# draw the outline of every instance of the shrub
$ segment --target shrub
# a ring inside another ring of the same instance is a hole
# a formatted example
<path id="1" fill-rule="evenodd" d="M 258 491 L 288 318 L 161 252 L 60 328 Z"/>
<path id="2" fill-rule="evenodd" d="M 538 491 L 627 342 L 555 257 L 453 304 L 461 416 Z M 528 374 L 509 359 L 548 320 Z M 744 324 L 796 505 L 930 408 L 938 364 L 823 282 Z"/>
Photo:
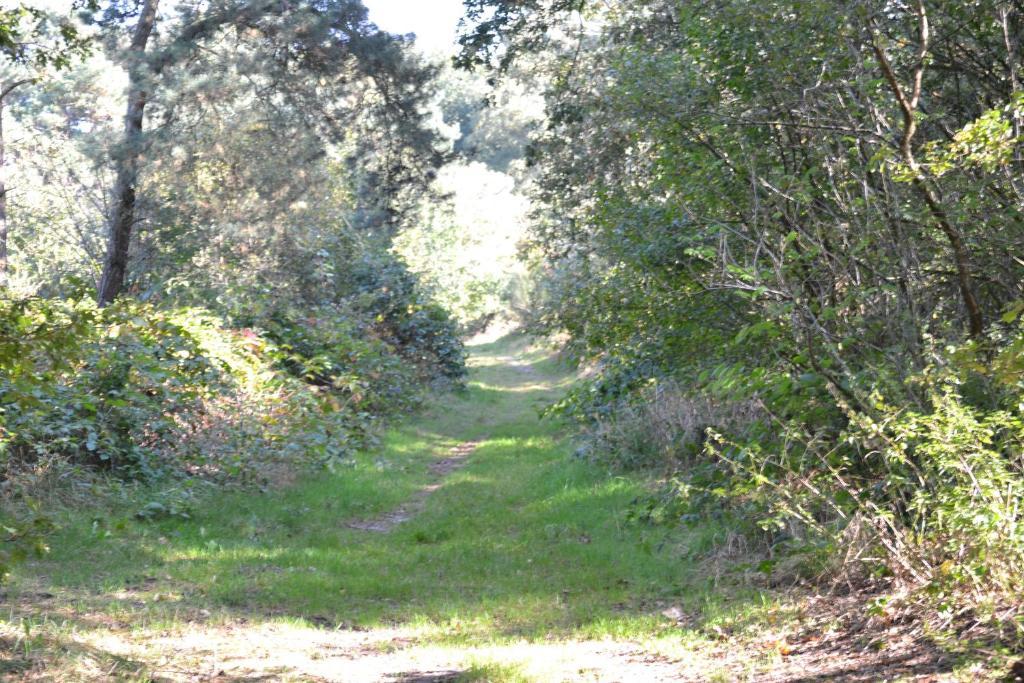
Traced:
<path id="1" fill-rule="evenodd" d="M 670 378 L 656 381 L 614 402 L 611 410 L 596 413 L 585 425 L 583 445 L 577 453 L 613 467 L 626 469 L 656 467 L 672 472 L 692 466 L 703 453 L 706 433 L 709 428 L 740 434 L 759 418 L 758 410 L 752 402 L 734 402 L 714 399 L 706 395 L 688 394 L 677 381 Z"/>
<path id="2" fill-rule="evenodd" d="M 838 384 L 819 375 L 722 364 L 699 373 L 695 381 L 682 382 L 651 366 L 609 363 L 556 409 L 581 419 L 584 437 L 580 453 L 611 467 L 661 467 L 670 474 L 664 490 L 636 504 L 631 516 L 638 521 L 673 524 L 727 519 L 734 531 L 744 534 L 748 551 L 765 554 L 759 568 L 770 574 L 841 580 L 848 585 L 883 586 L 914 601 L 937 629 L 957 621 L 989 624 L 1024 637 L 1017 615 L 1024 592 L 1024 513 L 1018 504 L 1024 494 L 1024 351 L 1024 334 L 1003 330 L 982 342 L 927 351 L 928 364 L 901 379 L 878 368 L 846 369 Z"/>
<path id="3" fill-rule="evenodd" d="M 937 629 L 965 620 L 1011 628 L 1019 639 L 1024 631 L 1014 618 L 1024 594 L 1024 514 L 1019 503 L 1024 492 L 1024 425 L 1015 398 L 1011 408 L 974 406 L 967 398 L 977 380 L 962 372 L 947 358 L 942 370 L 923 373 L 912 380 L 927 397 L 920 408 L 890 404 L 878 391 L 870 396 L 866 410 L 847 408 L 847 425 L 838 433 L 810 429 L 806 423 L 791 420 L 774 424 L 775 439 L 759 441 L 715 434 L 708 442 L 707 455 L 727 475 L 728 485 L 716 489 L 724 503 L 743 506 L 762 528 L 786 539 L 789 552 L 806 554 L 819 570 L 850 580 L 881 580 L 930 608 L 926 612 Z"/>
<path id="4" fill-rule="evenodd" d="M 417 300 L 412 284 L 396 296 L 385 294 L 364 302 L 372 312 L 355 309 L 353 300 L 298 309 L 277 305 L 255 306 L 250 328 L 231 329 L 211 311 L 193 307 L 167 308 L 125 299 L 101 310 L 86 296 L 65 300 L 0 296 L 0 488 L 8 502 L 0 551 L 0 581 L 11 565 L 33 552 L 44 552 L 49 523 L 44 513 L 31 508 L 32 490 L 51 473 L 71 474 L 77 482 L 94 472 L 148 482 L 163 479 L 183 480 L 185 491 L 197 476 L 228 485 L 261 482 L 277 476 L 279 469 L 315 464 L 331 466 L 373 442 L 379 417 L 415 407 L 424 381 L 438 377 L 458 380 L 464 372 L 463 350 L 450 320 L 442 310 Z M 140 511 L 140 520 L 187 513 L 180 502 L 154 501 Z"/>
<path id="5" fill-rule="evenodd" d="M 367 313 L 381 339 L 390 343 L 403 358 L 415 365 L 424 378 L 461 381 L 466 373 L 464 347 L 459 338 L 457 324 L 445 310 L 431 301 L 420 288 L 415 277 L 404 264 L 393 257 L 366 257 L 352 272 L 354 295 L 351 300 L 354 309 Z"/>
<path id="6" fill-rule="evenodd" d="M 79 463 L 141 475 L 154 475 L 161 467 L 156 454 L 173 446 L 177 424 L 196 410 L 202 398 L 217 387 L 219 372 L 183 323 L 184 312 L 158 311 L 143 304 L 125 303 L 100 310 L 87 301 L 64 302 L 33 298 L 21 300 L 0 299 L 0 403 L 3 409 L 2 459 L 27 462 L 56 451 Z"/>
<path id="7" fill-rule="evenodd" d="M 263 322 L 267 337 L 275 343 L 280 353 L 278 360 L 281 367 L 297 378 L 330 392 L 347 407 L 357 411 L 379 414 L 395 413 L 416 403 L 418 391 L 416 368 L 404 363 L 395 348 L 378 337 L 377 331 L 357 314 L 339 305 L 318 307 L 306 312 L 284 308 L 273 310 Z"/>
<path id="8" fill-rule="evenodd" d="M 1 454 L 6 469 L 58 455 L 73 464 L 110 471 L 122 476 L 151 479 L 166 474 L 200 474 L 235 478 L 247 476 L 266 461 L 330 462 L 371 441 L 378 416 L 413 407 L 418 392 L 420 367 L 407 362 L 368 325 L 338 305 L 300 314 L 289 309 L 275 309 L 266 321 L 267 329 L 230 330 L 214 314 L 199 308 L 164 309 L 127 300 L 100 310 L 87 299 L 62 301 L 33 298 L 18 300 L 0 299 L 0 406 L 2 410 Z"/>

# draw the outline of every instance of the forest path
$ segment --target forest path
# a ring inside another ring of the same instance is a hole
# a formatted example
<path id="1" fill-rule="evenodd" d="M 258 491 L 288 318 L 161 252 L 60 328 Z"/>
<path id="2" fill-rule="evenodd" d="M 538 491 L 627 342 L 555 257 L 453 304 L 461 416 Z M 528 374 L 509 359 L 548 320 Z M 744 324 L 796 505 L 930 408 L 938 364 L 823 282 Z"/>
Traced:
<path id="1" fill-rule="evenodd" d="M 218 681 L 605 681 L 770 680 L 760 675 L 782 663 L 777 634 L 763 627 L 788 610 L 763 600 L 758 591 L 721 585 L 699 559 L 722 531 L 710 521 L 697 530 L 671 532 L 628 520 L 631 502 L 647 498 L 651 483 L 637 477 L 614 476 L 572 456 L 563 424 L 538 418 L 538 409 L 563 396 L 576 379 L 549 351 L 515 336 L 473 344 L 468 390 L 436 397 L 427 410 L 388 433 L 380 447 L 331 472 L 319 472 L 276 492 L 224 494 L 202 502 L 189 518 L 142 524 L 113 511 L 65 529 L 47 560 L 29 564 L 9 587 L 10 614 L 0 627 L 1 678 L 53 680 Z M 811 680 L 798 665 L 774 680 Z"/>
<path id="2" fill-rule="evenodd" d="M 686 595 L 691 566 L 675 553 L 650 551 L 645 530 L 624 520 L 630 501 L 645 493 L 643 482 L 612 476 L 573 458 L 561 424 L 538 418 L 538 409 L 561 397 L 576 379 L 550 352 L 513 336 L 472 345 L 468 390 L 436 397 L 427 410 L 391 431 L 377 450 L 361 454 L 334 473 L 318 472 L 283 489 L 259 495 L 228 493 L 203 502 L 188 519 L 143 524 L 126 519 L 100 519 L 64 530 L 47 560 L 31 564 L 11 585 L 13 608 L 2 635 L 19 642 L 18 625 L 28 629 L 36 648 L 7 668 L 48 680 L 111 680 L 544 681 L 638 681 L 687 680 L 677 656 L 684 635 L 660 613 Z"/>
<path id="3" fill-rule="evenodd" d="M 348 521 L 345 525 L 352 529 L 380 533 L 388 533 L 399 525 L 413 518 L 424 509 L 429 496 L 443 486 L 447 477 L 465 465 L 467 459 L 479 446 L 481 442 L 477 440 L 464 442 L 452 448 L 448 457 L 430 463 L 428 470 L 435 480 L 425 485 L 411 498 L 396 508 L 370 519 Z"/>

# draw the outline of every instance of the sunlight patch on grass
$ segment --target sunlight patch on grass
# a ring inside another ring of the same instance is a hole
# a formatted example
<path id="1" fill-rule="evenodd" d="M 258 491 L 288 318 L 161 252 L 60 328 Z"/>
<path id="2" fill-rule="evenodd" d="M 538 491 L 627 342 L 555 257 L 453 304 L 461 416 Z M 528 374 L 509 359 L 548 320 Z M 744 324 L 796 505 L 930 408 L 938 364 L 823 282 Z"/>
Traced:
<path id="1" fill-rule="evenodd" d="M 530 678 L 524 673 L 522 665 L 498 662 L 476 661 L 471 661 L 468 668 L 454 679 L 460 683 L 530 683 L 536 679 Z"/>
<path id="2" fill-rule="evenodd" d="M 69 518 L 50 558 L 32 564 L 11 590 L 53 592 L 58 602 L 81 598 L 73 611 L 75 638 L 103 639 L 130 626 L 133 640 L 116 652 L 142 662 L 154 648 L 169 647 L 155 631 L 183 634 L 240 624 L 260 642 L 297 629 L 310 637 L 310 627 L 339 630 L 334 636 L 403 631 L 379 646 L 402 650 L 411 638 L 418 647 L 447 648 L 445 657 L 465 663 L 467 675 L 495 676 L 473 680 L 551 680 L 516 658 L 515 649 L 571 640 L 656 642 L 666 649 L 683 648 L 691 636 L 660 614 L 666 606 L 680 603 L 703 619 L 727 621 L 730 608 L 706 598 L 715 587 L 699 576 L 700 566 L 683 555 L 695 532 L 654 530 L 625 522 L 624 510 L 647 489 L 642 478 L 612 477 L 572 457 L 560 421 L 537 419 L 537 407 L 557 397 L 573 376 L 543 349 L 527 351 L 524 339 L 477 347 L 470 389 L 441 397 L 420 417 L 387 433 L 376 451 L 360 454 L 350 467 L 306 476 L 287 489 L 263 493 L 225 492 L 202 503 L 190 518 L 141 523 L 132 518 L 134 501 L 119 509 L 96 510 L 105 533 L 98 534 L 88 516 Z M 385 534 L 347 528 L 346 522 L 390 512 L 430 484 L 441 484 L 425 500 L 422 511 Z M 439 483 L 428 467 L 460 443 L 481 441 L 457 471 Z M 753 595 L 734 610 L 764 608 Z M 314 656 L 303 650 L 304 671 L 315 671 Z M 566 665 L 552 645 L 553 671 Z M 56 612 L 55 604 L 33 607 L 38 615 Z M 510 353 L 533 364 L 509 367 Z M 497 658 L 485 648 L 511 648 Z"/>

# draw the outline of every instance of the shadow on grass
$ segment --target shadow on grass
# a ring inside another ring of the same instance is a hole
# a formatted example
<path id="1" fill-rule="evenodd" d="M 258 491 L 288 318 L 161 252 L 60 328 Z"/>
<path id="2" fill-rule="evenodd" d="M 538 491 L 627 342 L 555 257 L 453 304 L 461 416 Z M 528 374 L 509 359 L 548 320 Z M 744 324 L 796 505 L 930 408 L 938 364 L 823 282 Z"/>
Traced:
<path id="1" fill-rule="evenodd" d="M 148 667 L 145 663 L 111 653 L 105 650 L 76 642 L 29 632 L 18 637 L 8 636 L 0 637 L 0 680 L 22 680 L 35 679 L 49 667 L 44 653 L 59 649 L 67 660 L 75 664 L 75 674 L 110 680 L 122 680 L 142 676 Z"/>
<path id="2" fill-rule="evenodd" d="M 573 379 L 543 351 L 528 350 L 515 338 L 476 348 L 469 391 L 442 399 L 419 418 L 391 433 L 377 452 L 362 454 L 350 470 L 312 475 L 289 489 L 264 494 L 228 493 L 206 501 L 191 520 L 141 524 L 128 517 L 106 519 L 99 529 L 122 528 L 107 539 L 80 521 L 55 540 L 52 558 L 34 565 L 29 586 L 58 593 L 57 605 L 37 604 L 35 612 L 21 610 L 24 618 L 60 617 L 85 630 L 203 619 L 204 610 L 225 619 L 303 618 L 312 623 L 368 628 L 393 623 L 430 622 L 447 633 L 455 623 L 469 622 L 477 635 L 542 637 L 554 631 L 566 633 L 595 619 L 617 619 L 636 587 L 665 581 L 674 570 L 672 561 L 640 562 L 630 533 L 619 530 L 618 513 L 638 491 L 571 461 L 558 443 L 559 424 L 537 421 L 537 407 L 556 398 Z M 485 439 L 463 468 L 429 499 L 425 512 L 384 535 L 348 529 L 343 522 L 394 509 L 426 484 L 430 462 L 461 441 Z"/>
<path id="3" fill-rule="evenodd" d="M 646 489 L 639 479 L 611 477 L 569 457 L 557 422 L 537 420 L 537 407 L 558 397 L 574 380 L 547 352 L 526 349 L 521 338 L 476 347 L 469 390 L 440 399 L 419 417 L 391 432 L 378 451 L 361 454 L 349 470 L 310 475 L 290 488 L 263 494 L 230 492 L 206 500 L 192 519 L 143 524 L 130 520 L 130 510 L 106 521 L 101 529 L 121 529 L 108 538 L 81 520 L 56 540 L 53 557 L 30 567 L 32 575 L 22 577 L 23 597 L 11 605 L 11 620 L 62 621 L 70 631 L 171 628 L 187 623 L 255 624 L 288 619 L 319 628 L 360 630 L 402 625 L 425 627 L 428 639 L 455 644 L 572 636 L 633 638 L 660 635 L 667 624 L 659 611 L 667 604 L 682 605 L 688 612 L 700 614 L 708 599 L 708 581 L 669 544 L 663 551 L 651 551 L 643 529 L 623 522 L 623 510 Z M 430 481 L 429 465 L 459 443 L 479 439 L 483 443 L 428 501 L 422 513 L 386 533 L 352 530 L 344 522 L 393 510 Z M 32 600 L 32 591 L 55 593 L 53 600 Z"/>
<path id="4" fill-rule="evenodd" d="M 595 482 L 577 480 L 577 485 L 529 494 L 486 476 L 468 471 L 456 474 L 425 513 L 388 534 L 375 534 L 346 529 L 327 516 L 306 517 L 304 529 L 280 530 L 264 539 L 202 540 L 229 534 L 203 526 L 213 520 L 166 526 L 155 550 L 135 545 L 125 557 L 130 562 L 113 565 L 109 559 L 92 561 L 83 552 L 77 562 L 108 567 L 98 591 L 94 578 L 78 573 L 53 578 L 48 584 L 63 595 L 19 616 L 69 620 L 79 629 L 125 628 L 147 623 L 203 621 L 202 609 L 212 610 L 223 620 L 301 619 L 323 627 L 372 628 L 401 623 L 430 623 L 447 637 L 466 640 L 566 636 L 599 623 L 622 622 L 622 629 L 649 628 L 631 622 L 650 619 L 651 602 L 668 591 L 682 593 L 679 561 L 667 555 L 648 556 L 614 527 L 614 519 L 598 513 L 623 508 L 632 492 L 614 485 L 594 488 Z M 515 454 L 523 465 L 533 467 L 528 448 Z M 487 514 L 487 506 L 507 511 L 502 515 Z M 228 518 L 222 522 L 228 530 L 237 526 Z M 207 529 L 206 536 L 194 534 L 197 527 Z M 284 501 L 268 501 L 268 506 L 280 506 Z"/>

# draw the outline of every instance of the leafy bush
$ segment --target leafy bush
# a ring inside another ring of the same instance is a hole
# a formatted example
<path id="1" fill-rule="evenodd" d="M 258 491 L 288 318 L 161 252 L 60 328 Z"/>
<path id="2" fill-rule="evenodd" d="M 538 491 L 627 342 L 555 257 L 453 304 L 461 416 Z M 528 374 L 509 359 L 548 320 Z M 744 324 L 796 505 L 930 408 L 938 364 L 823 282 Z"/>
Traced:
<path id="1" fill-rule="evenodd" d="M 848 427 L 835 439 L 813 436 L 804 425 L 789 424 L 780 430 L 791 445 L 783 448 L 778 441 L 769 446 L 717 436 L 707 451 L 729 475 L 728 498 L 747 505 L 747 510 L 765 530 L 786 534 L 790 549 L 799 553 L 817 547 L 819 567 L 863 580 L 883 579 L 928 604 L 938 627 L 949 627 L 955 620 L 996 621 L 1000 628 L 1017 623 L 1012 620 L 1024 588 L 1024 515 L 1018 503 L 1024 491 L 1024 423 L 1016 411 L 978 409 L 965 401 L 959 380 L 945 374 L 928 380 L 930 397 L 925 410 L 892 407 L 876 394 L 872 414 L 851 412 Z"/>
<path id="2" fill-rule="evenodd" d="M 583 424 L 582 454 L 613 467 L 662 467 L 670 474 L 666 490 L 636 504 L 633 519 L 663 524 L 700 523 L 724 517 L 747 539 L 747 550 L 764 552 L 763 572 L 815 578 L 835 577 L 862 585 L 884 585 L 922 606 L 935 628 L 985 623 L 1020 638 L 1024 633 L 1015 618 L 1024 590 L 1024 516 L 1018 503 L 1024 494 L 1024 389 L 1020 370 L 1024 335 L 1000 330 L 984 342 L 930 350 L 931 363 L 899 382 L 876 369 L 844 377 L 846 393 L 813 374 L 775 372 L 722 363 L 701 373 L 695 382 L 684 384 L 667 376 L 640 382 L 623 367 L 594 377 L 556 410 L 577 416 Z"/>
<path id="3" fill-rule="evenodd" d="M 364 258 L 352 272 L 354 295 L 352 299 L 354 308 L 370 316 L 380 337 L 392 344 L 405 359 L 417 366 L 424 377 L 459 381 L 466 375 L 464 346 L 459 339 L 457 324 L 443 308 L 433 302 L 420 290 L 415 277 L 402 262 L 389 255 Z"/>
<path id="4" fill-rule="evenodd" d="M 279 352 L 279 364 L 296 378 L 329 391 L 351 409 L 382 414 L 393 413 L 415 404 L 418 391 L 416 371 L 403 361 L 393 347 L 380 339 L 370 325 L 361 321 L 360 316 L 339 306 L 322 306 L 309 312 L 282 308 L 273 311 L 264 323 L 267 338 L 274 342 Z"/>
<path id="5" fill-rule="evenodd" d="M 141 479 L 182 472 L 240 478 L 265 461 L 282 460 L 328 462 L 351 453 L 371 439 L 378 416 L 413 407 L 427 362 L 411 364 L 369 324 L 339 305 L 301 313 L 288 308 L 275 308 L 266 320 L 266 332 L 255 329 L 229 330 L 217 316 L 197 307 L 168 310 L 127 300 L 100 310 L 88 300 L 8 299 L 0 300 L 0 394 L 3 465 L 9 468 L 56 455 L 72 463 Z M 403 318 L 392 314 L 411 341 L 405 352 L 423 355 L 423 347 L 444 358 L 444 342 L 462 352 L 445 319 L 424 308 Z M 448 355 L 449 373 L 454 374 L 461 356 Z"/>
<path id="6" fill-rule="evenodd" d="M 591 419 L 584 422 L 583 444 L 577 453 L 616 468 L 636 468 L 659 467 L 670 473 L 693 466 L 703 453 L 707 429 L 712 428 L 743 434 L 760 416 L 756 406 L 749 402 L 716 401 L 709 397 L 689 394 L 673 379 L 653 381 L 643 388 L 607 404 L 612 409 L 591 413 Z"/>
<path id="7" fill-rule="evenodd" d="M 196 411 L 202 398 L 218 387 L 219 371 L 205 355 L 198 339 L 185 327 L 186 312 L 163 312 L 141 304 L 126 303 L 100 310 L 87 301 L 65 302 L 40 299 L 0 300 L 0 404 L 3 410 L 2 461 L 32 461 L 47 453 L 59 452 L 75 462 L 140 475 L 154 475 L 162 468 L 157 454 L 174 446 L 178 424 Z"/>

